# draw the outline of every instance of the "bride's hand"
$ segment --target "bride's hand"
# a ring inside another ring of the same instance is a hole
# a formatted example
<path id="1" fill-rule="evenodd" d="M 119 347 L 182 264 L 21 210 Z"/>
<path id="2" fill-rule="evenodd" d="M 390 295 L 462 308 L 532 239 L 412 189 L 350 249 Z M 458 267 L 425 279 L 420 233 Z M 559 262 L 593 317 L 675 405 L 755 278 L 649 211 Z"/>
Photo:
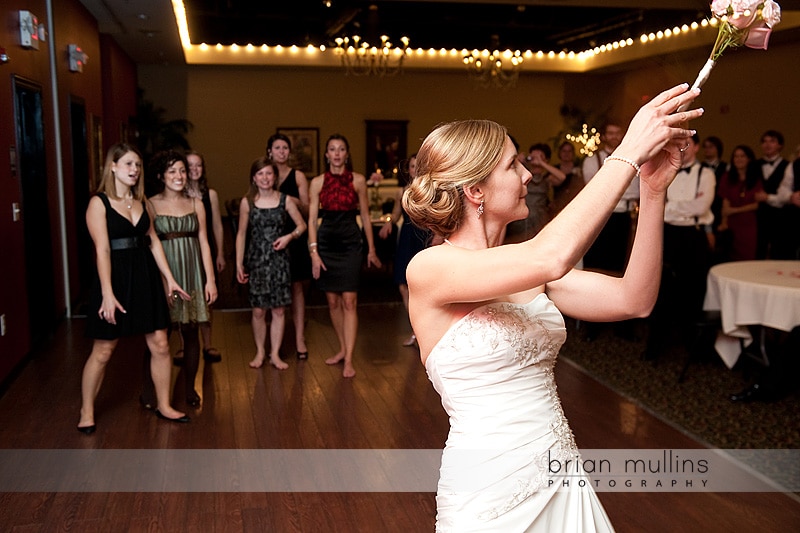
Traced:
<path id="1" fill-rule="evenodd" d="M 665 147 L 654 156 L 641 165 L 640 179 L 652 192 L 659 193 L 665 193 L 667 189 L 677 175 L 677 171 L 681 168 L 683 156 L 682 151 L 689 141 L 684 139 L 678 139 L 668 142 Z"/>
<path id="2" fill-rule="evenodd" d="M 675 112 L 679 107 L 687 105 L 693 101 L 700 93 L 700 89 L 688 90 L 689 86 L 684 83 L 663 92 L 641 107 L 632 120 L 620 145 L 615 151 L 616 154 L 632 158 L 638 162 L 644 162 L 655 156 L 673 140 L 684 140 L 692 136 L 696 132 L 685 128 L 687 122 L 702 115 L 702 108 L 687 111 Z"/>

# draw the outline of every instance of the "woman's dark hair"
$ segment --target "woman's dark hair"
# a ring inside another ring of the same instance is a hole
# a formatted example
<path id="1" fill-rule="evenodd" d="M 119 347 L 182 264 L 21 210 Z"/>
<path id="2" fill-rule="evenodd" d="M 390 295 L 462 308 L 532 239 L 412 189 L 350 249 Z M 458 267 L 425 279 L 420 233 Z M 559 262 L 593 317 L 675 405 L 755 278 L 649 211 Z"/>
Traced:
<path id="1" fill-rule="evenodd" d="M 155 180 L 154 184 L 157 188 L 156 194 L 162 192 L 165 186 L 164 181 L 166 171 L 177 162 L 183 162 L 188 174 L 188 164 L 184 155 L 180 152 L 173 150 L 167 150 L 156 153 L 153 157 L 150 164 L 151 174 Z"/>
<path id="2" fill-rule="evenodd" d="M 737 151 L 741 151 L 748 157 L 748 164 L 746 168 L 745 182 L 745 186 L 747 190 L 753 189 L 761 178 L 761 170 L 757 161 L 753 150 L 748 145 L 738 145 L 731 151 L 731 161 L 728 176 L 728 181 L 729 185 L 735 185 L 739 183 L 740 179 L 739 172 L 733 162 L 734 156 Z"/>
<path id="3" fill-rule="evenodd" d="M 410 170 L 409 168 L 411 160 L 416 157 L 417 153 L 414 153 L 400 163 L 400 171 L 397 178 L 398 184 L 399 187 L 404 188 L 409 184 L 412 178 L 410 174 Z"/>
<path id="4" fill-rule="evenodd" d="M 265 151 L 268 157 L 271 149 L 274 142 L 278 140 L 282 140 L 286 142 L 288 146 L 290 151 L 292 147 L 291 141 L 287 135 L 281 133 L 277 133 L 270 136 L 267 141 Z"/>
<path id="5" fill-rule="evenodd" d="M 325 144 L 325 152 L 327 153 L 329 143 L 333 140 L 338 140 L 342 141 L 345 145 L 348 155 L 346 160 L 345 165 L 346 170 L 350 171 L 354 170 L 349 156 L 350 150 L 349 143 L 345 136 L 341 134 L 336 133 L 329 136 Z M 326 171 L 330 169 L 330 164 L 326 157 Z"/>
<path id="6" fill-rule="evenodd" d="M 541 151 L 544 155 L 546 160 L 548 160 L 548 162 L 551 157 L 552 153 L 550 146 L 546 144 L 542 143 L 538 143 L 530 146 L 528 152 L 536 150 Z"/>

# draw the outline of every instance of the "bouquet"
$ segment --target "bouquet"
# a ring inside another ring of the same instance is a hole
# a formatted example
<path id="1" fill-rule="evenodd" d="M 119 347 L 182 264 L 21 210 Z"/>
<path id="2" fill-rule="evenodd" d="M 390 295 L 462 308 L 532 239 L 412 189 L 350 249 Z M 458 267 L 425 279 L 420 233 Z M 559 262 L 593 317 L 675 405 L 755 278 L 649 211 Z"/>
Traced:
<path id="1" fill-rule="evenodd" d="M 692 87 L 697 88 L 702 86 L 708 79 L 712 70 L 724 51 L 728 48 L 735 48 L 743 45 L 750 48 L 766 50 L 771 32 L 773 27 L 780 22 L 781 13 L 779 4 L 772 0 L 713 0 L 711 4 L 712 15 L 718 20 L 718 35 L 710 56 L 698 75 Z"/>

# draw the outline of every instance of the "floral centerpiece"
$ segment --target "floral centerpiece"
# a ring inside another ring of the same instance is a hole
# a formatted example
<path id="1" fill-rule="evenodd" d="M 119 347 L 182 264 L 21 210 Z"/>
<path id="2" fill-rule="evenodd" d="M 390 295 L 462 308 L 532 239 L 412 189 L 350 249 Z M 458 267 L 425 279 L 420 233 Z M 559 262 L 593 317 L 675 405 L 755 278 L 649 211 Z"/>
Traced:
<path id="1" fill-rule="evenodd" d="M 718 33 L 717 38 L 709 58 L 697 77 L 692 87 L 701 87 L 708 79 L 712 70 L 724 51 L 728 48 L 738 47 L 743 45 L 750 48 L 766 50 L 773 27 L 780 22 L 781 14 L 780 6 L 774 0 L 713 0 L 711 4 L 712 15 L 718 20 Z"/>

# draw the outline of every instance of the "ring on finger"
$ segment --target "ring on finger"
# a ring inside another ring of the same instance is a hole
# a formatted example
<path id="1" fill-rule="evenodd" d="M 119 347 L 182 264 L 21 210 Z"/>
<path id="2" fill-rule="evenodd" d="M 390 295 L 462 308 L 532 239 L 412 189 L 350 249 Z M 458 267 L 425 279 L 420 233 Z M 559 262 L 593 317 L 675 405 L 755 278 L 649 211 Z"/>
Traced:
<path id="1" fill-rule="evenodd" d="M 687 143 L 684 147 L 679 149 L 679 151 L 683 153 L 684 152 L 688 149 L 689 145 L 688 141 Z"/>

